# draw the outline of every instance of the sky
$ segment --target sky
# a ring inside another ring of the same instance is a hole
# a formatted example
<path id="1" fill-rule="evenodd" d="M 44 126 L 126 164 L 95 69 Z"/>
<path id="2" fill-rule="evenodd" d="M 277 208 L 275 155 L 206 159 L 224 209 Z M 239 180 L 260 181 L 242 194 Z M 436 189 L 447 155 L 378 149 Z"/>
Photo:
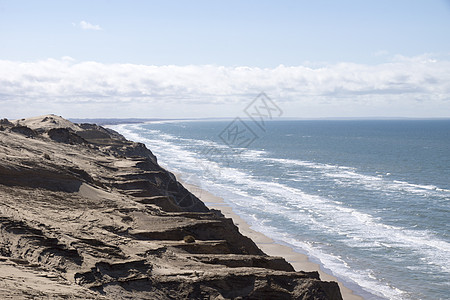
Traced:
<path id="1" fill-rule="evenodd" d="M 450 117 L 450 0 L 420 0 L 267 1 L 142 1 L 90 0 L 44 1 L 0 0 L 0 116 L 12 119 L 52 113 L 69 118 L 162 118 L 229 117 L 241 116 L 245 107 L 263 91 L 283 110 L 283 117 L 304 118 L 345 117 L 401 117 L 424 118 Z"/>

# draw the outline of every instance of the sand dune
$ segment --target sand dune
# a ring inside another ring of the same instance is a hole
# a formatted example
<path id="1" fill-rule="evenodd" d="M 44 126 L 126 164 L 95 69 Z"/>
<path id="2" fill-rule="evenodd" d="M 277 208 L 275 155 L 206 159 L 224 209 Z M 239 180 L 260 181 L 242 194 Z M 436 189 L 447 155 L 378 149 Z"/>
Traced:
<path id="1" fill-rule="evenodd" d="M 91 124 L 75 124 L 57 116 L 50 115 L 10 122 L 4 119 L 0 123 L 0 298 L 67 299 L 263 299 L 342 299 L 336 282 L 321 281 L 317 272 L 298 272 L 282 258 L 269 256 L 263 253 L 252 240 L 242 235 L 230 219 L 225 218 L 219 211 L 209 209 L 177 181 L 174 175 L 158 165 L 156 157 L 142 144 L 128 141 L 116 132 Z"/>

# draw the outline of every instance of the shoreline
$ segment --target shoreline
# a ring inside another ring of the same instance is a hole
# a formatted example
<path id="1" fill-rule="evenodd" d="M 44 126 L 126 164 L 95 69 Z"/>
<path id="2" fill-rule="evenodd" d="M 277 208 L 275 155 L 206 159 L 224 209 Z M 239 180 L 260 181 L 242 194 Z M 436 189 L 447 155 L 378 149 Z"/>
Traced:
<path id="1" fill-rule="evenodd" d="M 232 207 L 225 202 L 223 198 L 219 197 L 204 189 L 196 185 L 187 183 L 181 180 L 180 179 L 180 174 L 174 173 L 178 181 L 182 183 L 189 191 L 195 195 L 210 209 L 216 209 L 221 211 L 227 218 L 231 218 L 242 234 L 252 239 L 263 252 L 270 256 L 277 256 L 282 257 L 293 266 L 296 271 L 318 271 L 322 281 L 334 281 L 338 283 L 342 296 L 344 300 L 363 300 L 364 298 L 358 295 L 354 294 L 354 291 L 347 287 L 333 275 L 329 274 L 322 270 L 318 264 L 311 261 L 307 255 L 296 252 L 290 247 L 286 245 L 280 244 L 264 234 L 260 232 L 253 230 L 249 224 L 233 211 Z"/>
<path id="2" fill-rule="evenodd" d="M 301 299 L 305 298 L 342 299 L 338 284 L 334 282 L 320 281 L 317 275 L 297 272 L 283 258 L 266 256 L 253 241 L 241 234 L 233 221 L 210 211 L 206 205 L 175 180 L 175 176 L 158 164 L 155 155 L 143 144 L 127 140 L 115 132 L 93 124 L 77 125 L 55 115 L 45 115 L 12 122 L 5 119 L 0 120 L 0 207 L 1 217 L 0 254 L 0 299 L 12 298 L 91 299 L 172 299 L 176 300 L 213 298 L 230 299 L 244 298 Z M 199 196 L 203 190 L 197 190 Z"/>

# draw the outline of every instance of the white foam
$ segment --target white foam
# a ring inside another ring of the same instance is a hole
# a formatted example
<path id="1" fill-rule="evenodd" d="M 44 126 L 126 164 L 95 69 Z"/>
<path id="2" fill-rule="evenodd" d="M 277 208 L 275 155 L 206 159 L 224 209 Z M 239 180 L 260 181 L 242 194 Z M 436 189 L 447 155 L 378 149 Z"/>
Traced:
<path id="1" fill-rule="evenodd" d="M 329 253 L 319 246 L 314 247 L 295 238 L 283 227 L 276 228 L 268 224 L 275 219 L 286 219 L 291 225 L 300 228 L 308 227 L 309 231 L 321 232 L 338 237 L 350 247 L 365 247 L 405 251 L 409 253 L 416 253 L 424 263 L 431 264 L 449 273 L 450 257 L 450 244 L 434 236 L 432 232 L 407 229 L 384 224 L 378 219 L 364 212 L 346 206 L 341 202 L 305 193 L 298 189 L 276 182 L 262 181 L 241 170 L 224 166 L 183 148 L 177 142 L 182 141 L 188 144 L 198 144 L 202 141 L 183 139 L 156 131 L 147 131 L 155 138 L 146 138 L 134 132 L 143 129 L 138 125 L 120 125 L 114 128 L 128 138 L 145 143 L 168 167 L 195 173 L 203 180 L 202 187 L 216 189 L 211 191 L 223 194 L 238 210 L 247 214 L 243 216 L 254 226 L 273 238 L 281 240 L 301 249 L 317 259 L 328 269 L 333 270 L 334 275 L 350 282 L 355 282 L 367 291 L 392 299 L 401 299 L 404 292 L 390 286 L 379 278 L 370 278 L 364 271 L 353 269 L 337 256 Z M 244 158 L 311 168 L 333 178 L 342 180 L 343 184 L 349 183 L 345 179 L 358 180 L 367 187 L 376 188 L 385 187 L 386 182 L 391 184 L 388 188 L 396 189 L 410 187 L 409 193 L 419 190 L 435 191 L 434 186 L 414 185 L 404 182 L 388 181 L 380 177 L 358 174 L 354 168 L 287 159 L 268 158 L 265 151 L 251 150 L 242 153 Z M 405 264 L 414 266 L 414 262 L 406 261 Z M 215 143 L 204 143 L 215 147 Z"/>
<path id="2" fill-rule="evenodd" d="M 402 299 L 406 292 L 382 282 L 381 283 L 371 270 L 357 270 L 353 269 L 341 258 L 324 252 L 318 248 L 304 242 L 299 241 L 288 234 L 279 231 L 278 229 L 263 226 L 259 227 L 255 227 L 255 229 L 273 236 L 278 236 L 277 241 L 284 242 L 296 249 L 300 249 L 301 252 L 306 251 L 306 254 L 310 257 L 320 257 L 320 263 L 324 265 L 328 271 L 340 278 L 343 282 L 354 283 L 364 288 L 370 294 L 389 299 Z M 377 298 L 367 294 L 366 299 L 372 299 Z"/>
<path id="3" fill-rule="evenodd" d="M 401 191 L 413 194 L 424 195 L 436 195 L 450 200 L 450 190 L 431 185 L 416 184 L 403 181 L 386 179 L 385 176 L 389 176 L 390 173 L 384 174 L 379 174 L 375 176 L 358 173 L 355 168 L 345 166 L 333 165 L 293 159 L 286 159 L 267 157 L 263 157 L 260 155 L 254 158 L 262 161 L 279 163 L 288 167 L 291 166 L 297 166 L 314 169 L 316 172 L 320 172 L 324 176 L 332 178 L 337 184 L 346 186 L 357 185 L 363 186 L 365 188 L 370 190 L 395 191 L 393 192 Z M 253 157 L 247 157 L 250 159 Z"/>
<path id="4" fill-rule="evenodd" d="M 424 195 L 436 195 L 444 197 L 450 196 L 449 191 L 444 189 L 441 189 L 433 185 L 425 185 L 409 183 L 404 181 L 386 179 L 384 176 L 374 176 L 361 174 L 354 171 L 345 171 L 341 172 L 329 172 L 323 175 L 336 179 L 335 182 L 342 185 L 361 185 L 368 189 L 372 190 L 393 191 L 395 192 L 400 191 L 406 192 L 411 194 Z"/>

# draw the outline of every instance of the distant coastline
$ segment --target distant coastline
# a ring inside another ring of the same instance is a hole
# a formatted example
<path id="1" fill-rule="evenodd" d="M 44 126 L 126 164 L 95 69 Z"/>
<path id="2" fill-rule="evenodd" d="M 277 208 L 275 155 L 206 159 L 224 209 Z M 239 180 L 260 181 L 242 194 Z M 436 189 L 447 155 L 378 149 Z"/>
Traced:
<path id="1" fill-rule="evenodd" d="M 68 118 L 69 121 L 76 123 L 85 123 L 96 124 L 101 126 L 127 124 L 138 124 L 150 122 L 193 121 L 203 121 L 226 120 L 233 120 L 233 117 L 218 117 L 216 118 Z M 351 117 L 334 117 L 312 118 L 283 117 L 275 120 L 278 121 L 296 121 L 294 120 L 303 121 L 301 120 L 308 121 L 426 121 L 441 120 L 443 121 L 450 120 L 450 117 L 436 118 L 427 118 L 405 117 L 367 117 L 363 118 Z"/>

